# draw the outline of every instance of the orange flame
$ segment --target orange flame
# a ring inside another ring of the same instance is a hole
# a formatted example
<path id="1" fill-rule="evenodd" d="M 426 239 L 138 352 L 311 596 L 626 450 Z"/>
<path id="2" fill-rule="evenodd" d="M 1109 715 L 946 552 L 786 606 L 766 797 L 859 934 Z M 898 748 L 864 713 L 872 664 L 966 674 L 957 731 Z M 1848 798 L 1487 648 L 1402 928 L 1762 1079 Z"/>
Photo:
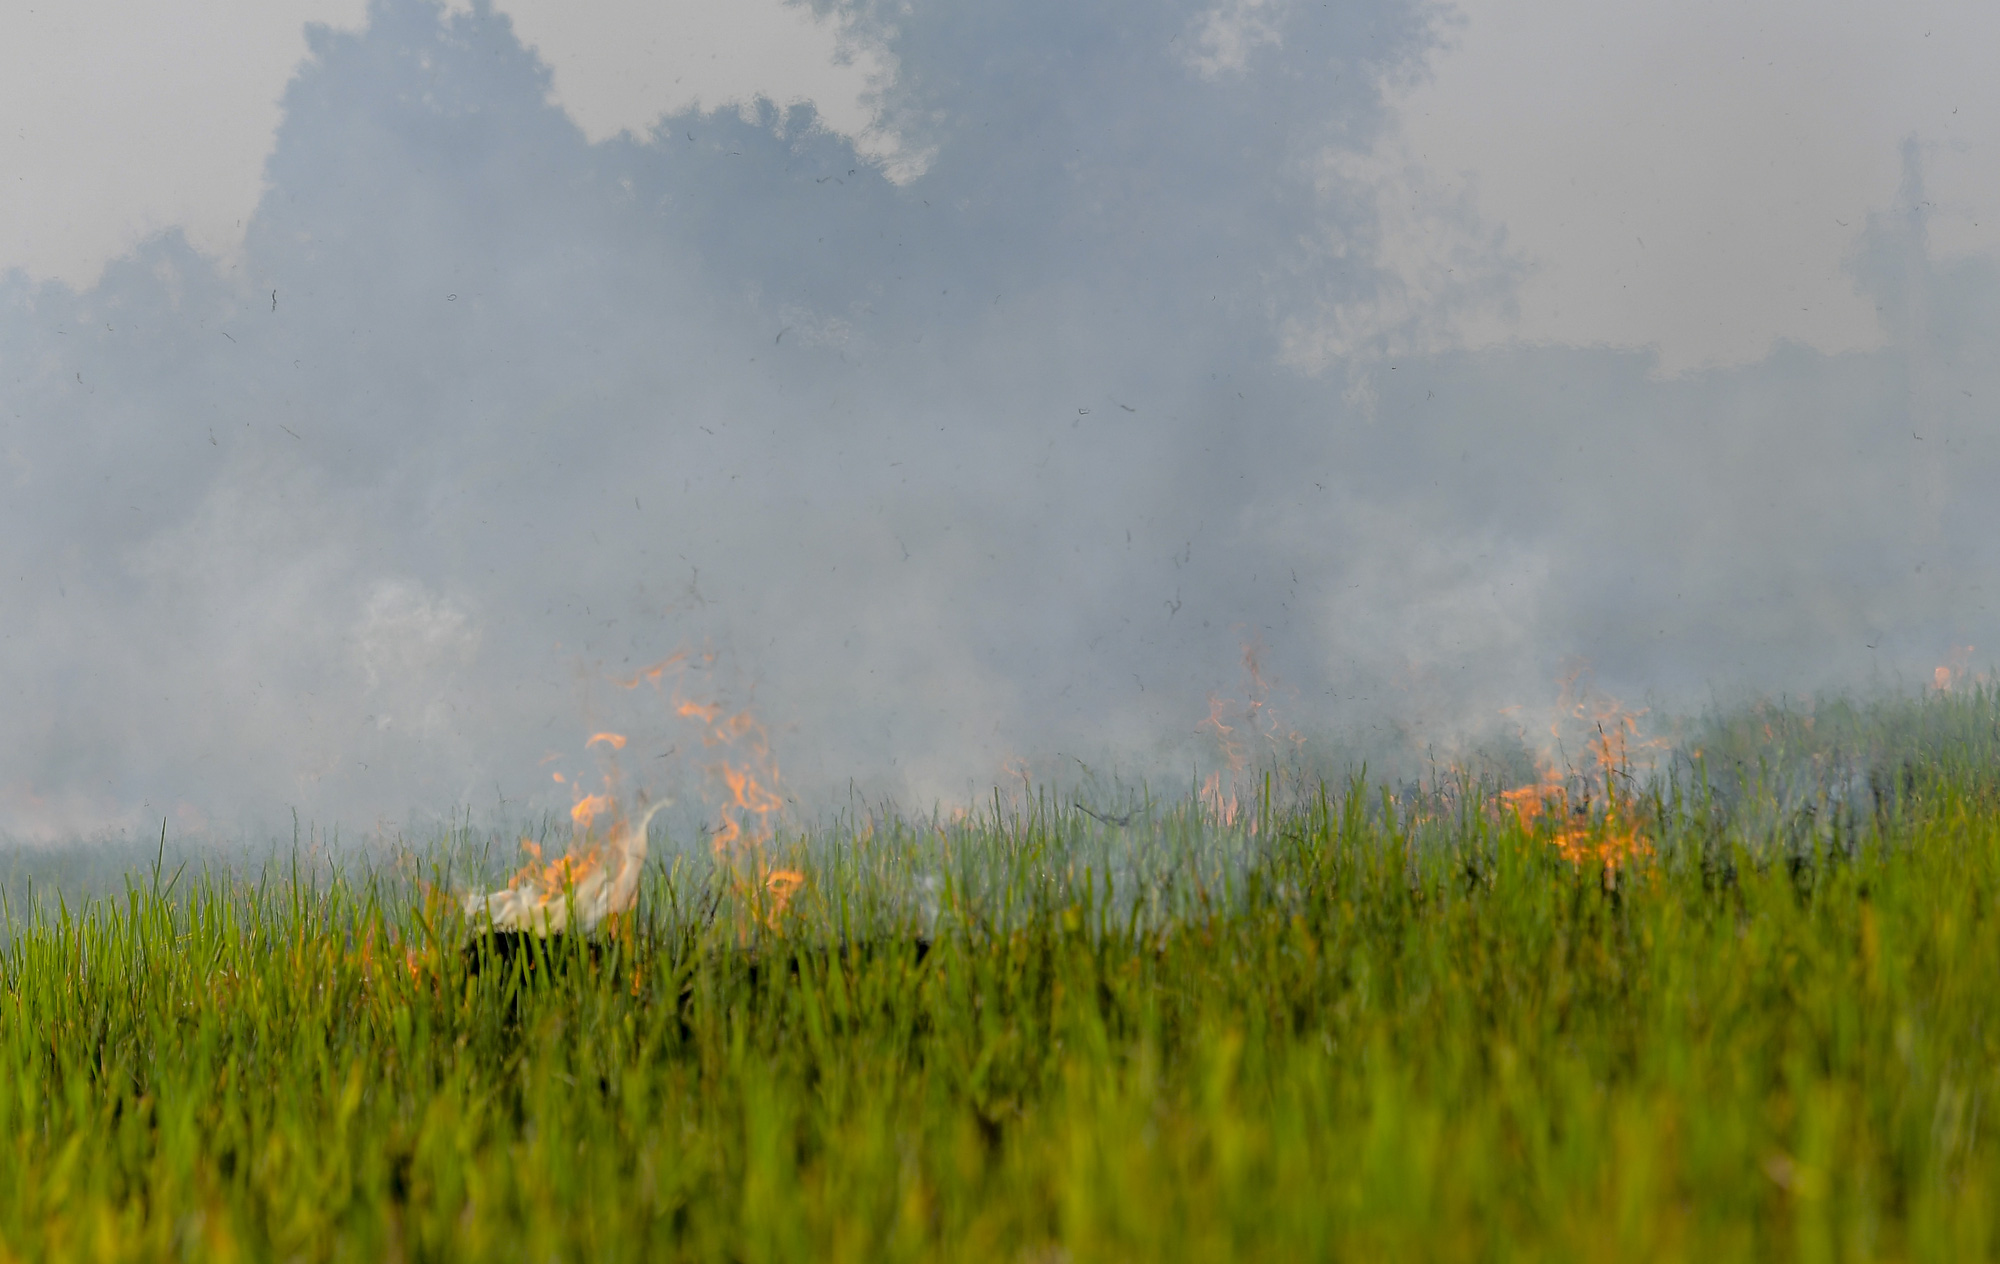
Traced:
<path id="1" fill-rule="evenodd" d="M 1213 728 L 1231 773 L 1242 771 L 1244 767 L 1243 748 L 1240 742 L 1235 739 L 1236 727 L 1225 722 L 1230 701 L 1212 693 L 1209 697 L 1209 717 L 1197 725 L 1197 729 Z"/>
<path id="2" fill-rule="evenodd" d="M 1968 669 L 1976 647 L 1967 645 L 1953 648 L 1947 656 L 1946 662 L 1936 667 L 1933 674 L 1933 683 L 1936 690 L 1941 693 L 1951 692 L 1968 684 L 1979 682 L 1983 677 L 1972 677 Z"/>
<path id="3" fill-rule="evenodd" d="M 773 819 L 784 803 L 776 788 L 780 777 L 763 728 L 749 709 L 731 712 L 721 701 L 685 697 L 676 683 L 670 695 L 674 714 L 703 725 L 702 745 L 725 753 L 709 770 L 725 787 L 712 840 L 713 853 L 724 864 L 739 898 L 759 894 L 759 900 L 745 900 L 768 929 L 772 919 L 785 912 L 805 878 L 795 870 L 770 868 L 762 856 L 774 834 Z M 686 650 L 672 655 L 621 684 L 632 688 L 645 681 L 664 690 L 669 672 L 677 678 L 692 663 Z M 700 661 L 711 664 L 715 655 L 708 653 Z"/>
<path id="4" fill-rule="evenodd" d="M 1215 820 L 1226 827 L 1234 825 L 1241 813 L 1240 801 L 1233 784 L 1225 791 L 1220 773 L 1212 773 L 1204 782 L 1197 796 L 1198 800 L 1211 814 Z"/>
<path id="5" fill-rule="evenodd" d="M 771 896 L 770 916 L 775 917 L 785 912 L 793 896 L 805 883 L 804 875 L 798 871 L 786 869 L 772 869 L 764 874 L 764 886 Z"/>
<path id="6" fill-rule="evenodd" d="M 571 816 L 577 828 L 587 831 L 596 817 L 612 811 L 613 802 L 608 795 L 587 795 L 571 808 Z"/>
<path id="7" fill-rule="evenodd" d="M 712 724 L 722 709 L 719 704 L 704 704 L 687 701 L 680 701 L 677 706 L 677 713 L 684 717 L 696 719 L 705 724 Z"/>
<path id="8" fill-rule="evenodd" d="M 658 684 L 665 673 L 683 663 L 687 657 L 687 651 L 677 652 L 642 670 L 628 680 L 618 681 L 621 687 L 628 689 L 635 689 L 642 683 Z"/>
<path id="9" fill-rule="evenodd" d="M 1501 810 L 1511 812 L 1524 830 L 1535 830 L 1545 821 L 1554 824 L 1551 842 L 1565 859 L 1576 865 L 1598 864 L 1610 875 L 1622 866 L 1652 856 L 1651 844 L 1640 835 L 1628 787 L 1634 752 L 1654 748 L 1661 743 L 1639 739 L 1638 722 L 1647 712 L 1627 710 L 1615 699 L 1588 700 L 1580 683 L 1588 668 L 1578 665 L 1562 680 L 1558 713 L 1550 728 L 1551 737 L 1560 744 L 1565 720 L 1582 722 L 1595 730 L 1584 742 L 1595 769 L 1575 776 L 1583 788 L 1579 801 L 1572 803 L 1569 778 L 1544 754 L 1539 782 L 1500 792 Z M 1601 813 L 1593 810 L 1591 790 L 1600 780 L 1604 788 Z"/>
<path id="10" fill-rule="evenodd" d="M 1254 637 L 1242 645 L 1242 665 L 1246 681 L 1245 698 L 1240 702 L 1210 693 L 1208 717 L 1196 725 L 1197 731 L 1212 730 L 1224 764 L 1224 771 L 1209 775 L 1197 793 L 1197 800 L 1219 823 L 1228 826 L 1248 817 L 1253 835 L 1258 827 L 1253 815 L 1245 811 L 1246 795 L 1238 784 L 1252 763 L 1251 741 L 1260 742 L 1264 758 L 1276 758 L 1288 745 L 1296 750 L 1305 740 L 1298 732 L 1285 730 L 1268 704 L 1271 687 L 1260 664 L 1264 650 Z"/>
<path id="11" fill-rule="evenodd" d="M 592 930 L 607 918 L 629 911 L 636 903 L 638 881 L 647 853 L 646 827 L 666 800 L 652 806 L 635 821 L 628 821 L 620 808 L 616 785 L 615 753 L 628 743 L 622 734 L 600 731 L 589 736 L 584 746 L 608 746 L 615 756 L 598 792 L 586 791 L 580 779 L 552 770 L 552 781 L 572 788 L 572 842 L 567 854 L 545 863 L 540 846 L 528 838 L 520 841 L 527 859 L 501 890 L 466 894 L 462 903 L 468 917 L 484 917 L 499 929 L 548 934 L 569 928 L 573 916 L 578 929 Z M 559 756 L 551 754 L 543 765 Z"/>
<path id="12" fill-rule="evenodd" d="M 608 918 L 630 911 L 636 903 L 638 880 L 647 852 L 646 830 L 653 815 L 666 805 L 666 800 L 656 803 L 635 821 L 625 821 L 611 796 L 588 796 L 571 811 L 581 848 L 544 863 L 540 846 L 529 839 L 520 840 L 528 860 L 502 890 L 473 893 L 466 896 L 463 905 L 468 917 L 484 916 L 495 928 L 547 935 L 568 929 L 573 918 L 578 928 L 591 931 Z M 599 815 L 612 814 L 611 826 L 604 837 L 593 834 L 589 828 Z"/>

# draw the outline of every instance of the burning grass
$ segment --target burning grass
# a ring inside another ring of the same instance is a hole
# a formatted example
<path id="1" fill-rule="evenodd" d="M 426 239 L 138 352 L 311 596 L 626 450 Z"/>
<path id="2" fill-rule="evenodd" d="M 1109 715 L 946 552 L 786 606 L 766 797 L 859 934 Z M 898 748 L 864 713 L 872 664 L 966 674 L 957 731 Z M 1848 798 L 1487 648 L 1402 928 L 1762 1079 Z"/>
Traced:
<path id="1" fill-rule="evenodd" d="M 610 919 L 632 913 L 650 844 L 650 822 L 670 801 L 651 804 L 631 820 L 623 810 L 617 754 L 629 743 L 625 734 L 596 732 L 585 743 L 585 749 L 599 748 L 605 759 L 594 790 L 557 769 L 552 780 L 571 789 L 575 800 L 569 812 L 574 831 L 569 849 L 545 862 L 541 844 L 523 837 L 519 844 L 529 859 L 500 890 L 469 892 L 462 897 L 463 913 L 476 927 L 506 936 L 595 932 Z M 685 652 L 673 655 L 618 684 L 631 691 L 647 685 L 670 695 L 673 713 L 702 727 L 701 746 L 720 755 L 707 769 L 724 790 L 710 849 L 742 905 L 767 928 L 773 914 L 781 914 L 805 879 L 797 871 L 773 867 L 764 856 L 782 800 L 776 789 L 779 773 L 761 723 L 747 710 L 731 711 L 718 702 L 688 699 L 677 688 L 691 657 Z M 759 898 L 739 899 L 754 889 Z"/>
<path id="2" fill-rule="evenodd" d="M 441 871 L 309 881 L 136 877 L 123 897 L 12 925 L 0 966 L 0 1250 L 4 1258 L 1209 1260 L 1233 1258 L 1989 1258 L 2000 1245 L 1994 1032 L 2000 1032 L 2000 698 L 1940 691 L 1904 709 L 1724 717 L 1699 734 L 1709 754 L 1664 778 L 1619 780 L 1598 761 L 1529 802 L 1506 786 L 1241 788 L 1226 814 L 1205 797 L 1092 815 L 1046 793 L 947 821 L 886 815 L 763 840 L 757 868 L 656 834 L 631 907 L 591 936 L 522 934 L 506 960 L 477 962 L 462 951 L 478 925 Z"/>

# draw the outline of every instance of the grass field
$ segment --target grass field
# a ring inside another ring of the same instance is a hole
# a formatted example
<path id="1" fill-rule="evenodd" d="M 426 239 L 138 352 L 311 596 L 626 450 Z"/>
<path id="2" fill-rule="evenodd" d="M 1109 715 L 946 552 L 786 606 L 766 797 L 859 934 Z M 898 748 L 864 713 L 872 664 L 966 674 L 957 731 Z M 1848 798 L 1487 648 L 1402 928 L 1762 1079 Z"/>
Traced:
<path id="1" fill-rule="evenodd" d="M 1228 826 L 1193 800 L 1084 812 L 1049 794 L 948 823 L 883 816 L 839 822 L 775 845 L 808 879 L 783 913 L 749 900 L 714 867 L 684 859 L 651 872 L 637 914 L 597 941 L 481 958 L 450 901 L 407 868 L 308 881 L 277 865 L 252 876 L 133 873 L 123 895 L 53 912 L 15 910 L 0 967 L 0 1250 L 6 1258 L 727 1260 L 1880 1259 L 1972 1260 L 2000 1254 L 2000 696 L 1978 689 L 1896 702 L 1750 711 L 1712 720 L 1647 783 L 1574 791 L 1562 813 L 1514 811 L 1478 785 L 1262 784 Z M 1637 853 L 1615 868 L 1566 860 L 1557 838 L 1580 827 L 1588 838 L 1629 831 Z"/>

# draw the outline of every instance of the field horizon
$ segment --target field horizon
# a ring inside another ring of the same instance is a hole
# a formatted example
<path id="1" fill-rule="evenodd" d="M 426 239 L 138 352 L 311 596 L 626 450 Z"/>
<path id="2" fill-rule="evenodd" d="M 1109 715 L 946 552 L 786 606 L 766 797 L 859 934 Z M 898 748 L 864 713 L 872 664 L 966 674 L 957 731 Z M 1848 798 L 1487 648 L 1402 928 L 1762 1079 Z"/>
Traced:
<path id="1" fill-rule="evenodd" d="M 146 857 L 113 896 L 20 903 L 11 878 L 0 991 L 0 1177 L 17 1195 L 0 1215 L 0 1253 L 21 1258 L 1277 1259 L 1305 1257 L 1667 1259 L 1984 1259 L 1996 1250 L 1995 1043 L 2000 1033 L 2000 693 L 1981 685 L 1869 706 L 1717 716 L 1698 757 L 1642 780 L 1606 766 L 1522 789 L 1445 776 L 1426 787 L 1246 777 L 1242 795 L 1091 804 L 1047 789 L 956 817 L 863 814 L 769 837 L 753 861 L 674 849 L 650 862 L 636 908 L 591 936 L 527 937 L 497 955 L 454 895 L 504 869 L 470 832 L 373 866 L 283 856 L 244 872 Z M 801 879 L 781 889 L 759 880 L 779 864 Z"/>

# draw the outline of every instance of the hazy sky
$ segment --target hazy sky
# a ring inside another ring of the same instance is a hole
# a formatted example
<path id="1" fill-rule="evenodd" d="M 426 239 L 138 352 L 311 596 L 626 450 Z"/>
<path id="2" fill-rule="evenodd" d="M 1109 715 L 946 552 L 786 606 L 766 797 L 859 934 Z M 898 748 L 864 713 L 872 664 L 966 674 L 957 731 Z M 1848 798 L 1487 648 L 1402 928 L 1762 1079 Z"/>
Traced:
<path id="1" fill-rule="evenodd" d="M 589 768 L 581 739 L 604 725 L 633 731 L 627 775 L 664 786 L 699 775 L 699 740 L 649 691 L 612 683 L 686 645 L 717 656 L 685 689 L 755 704 L 802 805 L 855 786 L 919 803 L 976 792 L 1017 760 L 1111 759 L 1158 776 L 1204 757 L 1210 699 L 1244 700 L 1243 645 L 1255 644 L 1288 727 L 1407 747 L 1515 724 L 1579 660 L 1610 690 L 1680 706 L 1722 693 L 1917 679 L 1961 647 L 1993 644 L 2000 256 L 2000 100 L 1977 62 L 2000 25 L 1985 6 L 1345 4 L 1268 0 L 804 5 L 266 2 L 180 6 L 95 3 L 1 12 L 0 499 L 0 833 L 60 838 L 177 814 L 186 829 L 310 817 L 348 824 L 553 798 L 549 767 Z"/>

